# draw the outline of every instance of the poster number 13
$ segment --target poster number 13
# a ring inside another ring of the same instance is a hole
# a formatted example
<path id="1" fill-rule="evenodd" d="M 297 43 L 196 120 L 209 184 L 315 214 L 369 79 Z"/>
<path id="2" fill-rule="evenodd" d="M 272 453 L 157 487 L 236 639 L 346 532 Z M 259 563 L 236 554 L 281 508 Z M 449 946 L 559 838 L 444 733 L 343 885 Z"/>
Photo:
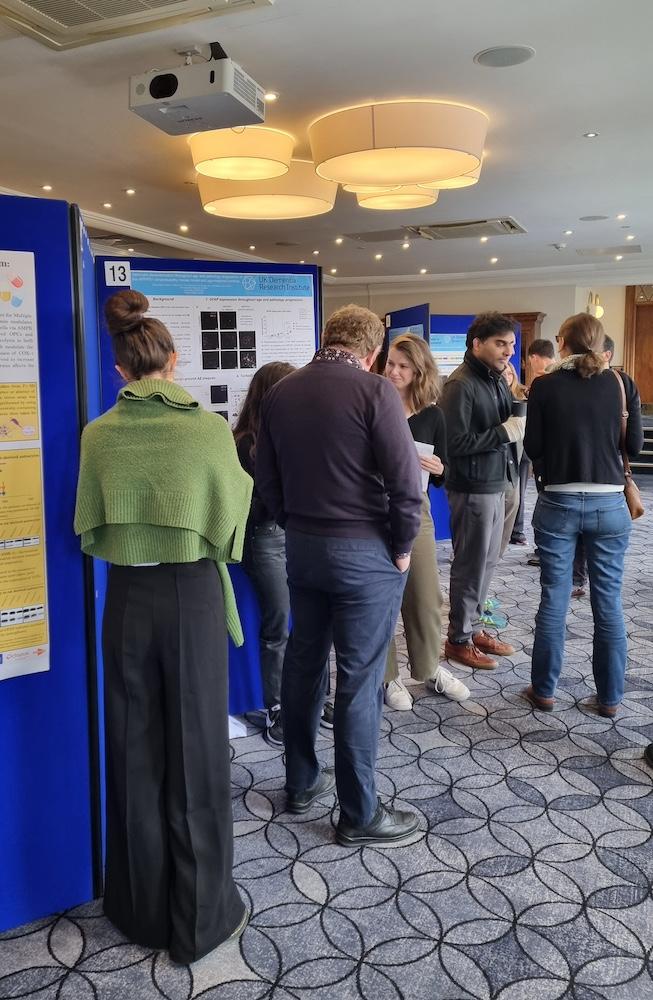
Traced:
<path id="1" fill-rule="evenodd" d="M 131 280 L 130 263 L 121 261 L 107 262 L 104 263 L 105 275 L 105 284 L 108 286 L 130 286 Z"/>

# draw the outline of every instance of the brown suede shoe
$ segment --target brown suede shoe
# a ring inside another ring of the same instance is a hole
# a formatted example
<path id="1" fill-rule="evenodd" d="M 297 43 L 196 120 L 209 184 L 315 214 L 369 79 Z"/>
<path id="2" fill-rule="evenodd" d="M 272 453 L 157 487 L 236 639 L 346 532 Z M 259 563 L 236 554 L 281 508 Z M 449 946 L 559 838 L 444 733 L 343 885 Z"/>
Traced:
<path id="1" fill-rule="evenodd" d="M 521 695 L 533 705 L 537 709 L 544 712 L 552 712 L 555 705 L 555 699 L 552 697 L 544 697 L 535 693 L 531 685 L 521 691 Z"/>
<path id="2" fill-rule="evenodd" d="M 514 647 L 504 642 L 484 631 L 473 634 L 473 642 L 482 652 L 499 656 L 508 656 L 514 654 L 516 651 Z"/>
<path id="3" fill-rule="evenodd" d="M 485 669 L 495 669 L 498 665 L 497 661 L 486 655 L 471 641 L 464 643 L 454 643 L 447 639 L 445 642 L 444 652 L 445 658 L 452 660 L 459 664 L 472 668 Z"/>

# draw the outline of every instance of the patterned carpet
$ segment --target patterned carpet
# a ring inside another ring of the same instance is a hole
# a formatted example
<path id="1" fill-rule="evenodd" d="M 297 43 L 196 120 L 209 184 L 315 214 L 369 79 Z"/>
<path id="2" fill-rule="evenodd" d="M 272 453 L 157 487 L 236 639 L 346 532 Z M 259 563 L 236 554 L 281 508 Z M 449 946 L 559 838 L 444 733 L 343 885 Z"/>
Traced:
<path id="1" fill-rule="evenodd" d="M 602 719 L 591 710 L 591 617 L 588 598 L 573 601 L 569 617 L 565 668 L 554 715 L 535 712 L 518 695 L 529 678 L 529 655 L 538 596 L 537 570 L 526 565 L 525 549 L 511 546 L 496 576 L 494 590 L 511 622 L 506 634 L 519 651 L 493 672 L 454 671 L 472 687 L 472 698 L 464 704 L 451 703 L 415 685 L 413 713 L 385 712 L 379 755 L 380 794 L 420 812 L 420 830 L 411 845 L 389 850 L 341 848 L 334 844 L 335 803 L 328 798 L 301 817 L 284 813 L 282 753 L 268 747 L 255 730 L 232 745 L 237 880 L 253 916 L 241 941 L 223 947 L 190 968 L 172 967 L 166 955 L 128 945 L 103 917 L 99 902 L 0 936 L 0 998 L 34 997 L 61 1000 L 191 1000 L 289 1000 L 293 998 L 391 1000 L 650 1000 L 653 995 L 652 805 L 653 774 L 642 758 L 643 747 L 653 740 L 653 581 L 650 568 L 653 525 L 650 515 L 635 525 L 628 560 L 624 600 L 630 643 L 627 697 L 615 721 Z M 323 763 L 332 762 L 332 738 L 320 735 Z M 439 551 L 445 586 L 449 549 L 444 544 Z M 653 483 L 643 490 L 648 510 L 653 512 Z"/>

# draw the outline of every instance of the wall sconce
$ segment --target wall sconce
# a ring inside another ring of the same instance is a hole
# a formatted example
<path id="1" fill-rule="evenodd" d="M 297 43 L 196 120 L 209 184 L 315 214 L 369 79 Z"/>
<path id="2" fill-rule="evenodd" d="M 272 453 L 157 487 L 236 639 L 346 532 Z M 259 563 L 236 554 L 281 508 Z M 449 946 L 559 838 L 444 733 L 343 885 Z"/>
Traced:
<path id="1" fill-rule="evenodd" d="M 589 314 L 600 320 L 604 314 L 604 307 L 600 304 L 599 295 L 597 294 L 593 294 L 590 290 L 586 310 L 586 312 Z"/>

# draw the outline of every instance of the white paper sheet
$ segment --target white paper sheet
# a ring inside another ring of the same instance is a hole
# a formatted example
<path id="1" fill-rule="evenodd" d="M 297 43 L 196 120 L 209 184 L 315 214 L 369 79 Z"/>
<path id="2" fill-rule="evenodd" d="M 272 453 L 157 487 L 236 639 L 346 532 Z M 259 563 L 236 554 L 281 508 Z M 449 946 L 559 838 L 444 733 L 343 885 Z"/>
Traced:
<path id="1" fill-rule="evenodd" d="M 414 441 L 419 456 L 420 454 L 426 457 L 430 457 L 434 455 L 434 445 L 425 443 L 424 442 Z M 421 469 L 422 483 L 422 492 L 427 493 L 430 473 L 427 470 Z"/>

